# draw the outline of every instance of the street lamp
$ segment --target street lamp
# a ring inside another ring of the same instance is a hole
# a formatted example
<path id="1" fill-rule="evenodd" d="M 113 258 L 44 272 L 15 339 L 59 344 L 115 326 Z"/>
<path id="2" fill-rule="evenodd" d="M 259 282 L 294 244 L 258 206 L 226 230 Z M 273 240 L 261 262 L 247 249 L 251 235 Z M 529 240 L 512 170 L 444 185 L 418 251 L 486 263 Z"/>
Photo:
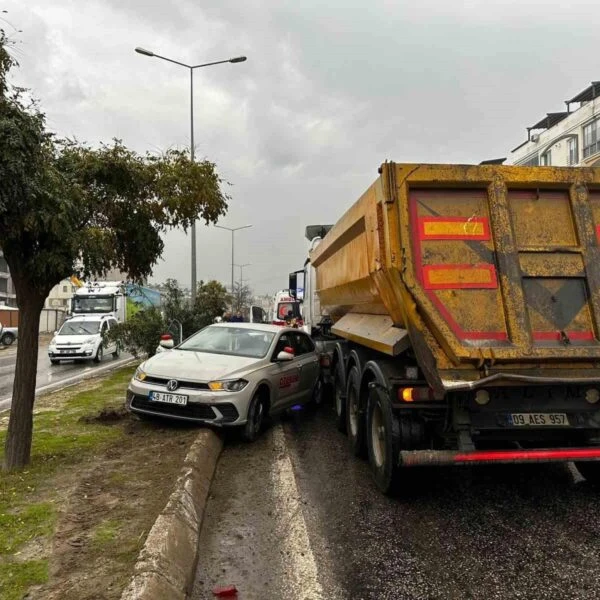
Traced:
<path id="1" fill-rule="evenodd" d="M 243 269 L 248 266 L 251 266 L 251 263 L 244 263 L 246 264 L 236 265 L 239 269 L 240 267 L 240 286 L 243 286 Z"/>
<path id="2" fill-rule="evenodd" d="M 252 227 L 252 225 L 247 225 L 235 228 L 230 228 L 225 226 L 215 225 L 215 227 L 230 231 L 231 233 L 231 241 L 232 239 L 231 248 L 231 292 L 233 296 L 234 290 L 234 233 L 239 230 Z"/>
<path id="3" fill-rule="evenodd" d="M 151 57 L 155 57 L 187 68 L 190 72 L 190 158 L 193 163 L 195 158 L 194 151 L 194 123 L 193 100 L 193 74 L 195 69 L 215 65 L 227 63 L 240 63 L 247 60 L 246 56 L 241 56 L 219 61 L 212 62 L 194 65 L 189 65 L 154 53 L 153 51 L 139 47 L 135 47 L 135 52 L 144 56 Z M 194 220 L 191 227 L 191 261 L 192 279 L 191 284 L 192 288 L 191 293 L 191 302 L 194 303 L 196 295 L 197 280 L 196 257 L 196 224 Z"/>

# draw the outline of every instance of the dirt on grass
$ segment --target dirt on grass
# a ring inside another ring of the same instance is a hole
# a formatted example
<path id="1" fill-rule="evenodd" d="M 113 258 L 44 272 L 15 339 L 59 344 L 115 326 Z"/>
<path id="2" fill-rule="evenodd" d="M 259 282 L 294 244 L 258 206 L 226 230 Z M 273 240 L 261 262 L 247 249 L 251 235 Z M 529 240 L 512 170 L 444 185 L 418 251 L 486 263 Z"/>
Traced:
<path id="1" fill-rule="evenodd" d="M 15 480 L 0 487 L 0 525 L 4 516 L 11 525 L 15 515 L 20 544 L 3 543 L 0 535 L 0 598 L 10 600 L 19 598 L 53 600 L 118 600 L 129 579 L 138 554 L 154 521 L 167 502 L 185 455 L 198 432 L 198 428 L 157 421 L 140 421 L 123 409 L 124 384 L 132 373 L 128 372 L 103 385 L 87 386 L 84 392 L 64 394 L 58 401 L 55 394 L 39 407 L 38 419 L 43 419 L 42 431 L 34 432 L 34 458 L 30 472 L 8 475 Z M 40 515 L 37 521 L 27 518 L 27 511 L 38 506 Z M 64 443 L 45 439 L 44 435 L 52 437 L 53 426 Z M 66 431 L 61 421 L 61 412 L 69 414 Z M 36 438 L 43 447 L 35 452 Z M 23 533 L 24 524 L 31 529 Z"/>

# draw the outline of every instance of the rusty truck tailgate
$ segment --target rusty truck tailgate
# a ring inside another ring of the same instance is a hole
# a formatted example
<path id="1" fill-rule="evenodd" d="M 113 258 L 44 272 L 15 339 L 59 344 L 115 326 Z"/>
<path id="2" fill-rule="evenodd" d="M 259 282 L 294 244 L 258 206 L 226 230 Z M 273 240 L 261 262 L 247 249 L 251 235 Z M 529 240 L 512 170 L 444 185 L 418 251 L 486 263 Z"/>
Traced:
<path id="1" fill-rule="evenodd" d="M 397 256 L 392 250 L 389 267 L 398 269 L 404 283 L 414 298 L 424 321 L 435 336 L 458 360 L 473 359 L 473 349 L 487 348 L 493 360 L 600 359 L 599 331 L 600 315 L 600 169 L 506 167 L 500 166 L 407 165 L 388 163 L 383 168 L 388 230 L 392 216 L 398 217 L 399 229 Z"/>

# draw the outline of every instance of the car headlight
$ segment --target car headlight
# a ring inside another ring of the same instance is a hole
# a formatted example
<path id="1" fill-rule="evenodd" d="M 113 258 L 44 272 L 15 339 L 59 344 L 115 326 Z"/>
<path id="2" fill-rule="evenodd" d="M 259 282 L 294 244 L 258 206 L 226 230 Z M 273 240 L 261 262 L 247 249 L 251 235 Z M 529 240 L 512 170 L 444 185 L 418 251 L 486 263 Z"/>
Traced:
<path id="1" fill-rule="evenodd" d="M 94 337 L 89 337 L 91 338 L 87 338 L 84 342 L 84 344 L 88 345 L 92 345 L 96 341 Z"/>
<path id="2" fill-rule="evenodd" d="M 143 381 L 146 379 L 147 375 L 140 367 L 138 367 L 134 375 L 134 379 L 135 379 L 139 381 Z"/>
<path id="3" fill-rule="evenodd" d="M 241 379 L 236 380 L 214 381 L 208 383 L 209 387 L 213 391 L 222 391 L 237 392 L 242 390 L 248 385 L 248 381 Z"/>

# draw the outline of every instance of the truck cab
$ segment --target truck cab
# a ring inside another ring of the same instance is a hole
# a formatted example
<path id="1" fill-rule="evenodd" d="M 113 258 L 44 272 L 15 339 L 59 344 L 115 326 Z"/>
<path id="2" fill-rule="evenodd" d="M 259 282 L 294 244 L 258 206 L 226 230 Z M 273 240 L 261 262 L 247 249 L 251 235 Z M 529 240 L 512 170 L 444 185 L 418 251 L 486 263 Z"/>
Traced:
<path id="1" fill-rule="evenodd" d="M 71 303 L 71 312 L 73 316 L 94 314 L 99 315 L 110 315 L 118 322 L 124 322 L 126 319 L 126 296 L 124 282 L 89 282 L 78 288 L 73 297 Z"/>

